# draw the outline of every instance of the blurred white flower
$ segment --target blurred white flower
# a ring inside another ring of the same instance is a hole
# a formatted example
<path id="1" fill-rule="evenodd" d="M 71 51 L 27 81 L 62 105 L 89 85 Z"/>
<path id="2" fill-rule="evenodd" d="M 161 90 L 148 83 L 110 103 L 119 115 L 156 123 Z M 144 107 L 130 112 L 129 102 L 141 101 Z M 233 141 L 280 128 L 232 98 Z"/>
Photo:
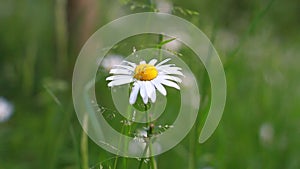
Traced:
<path id="1" fill-rule="evenodd" d="M 105 70 L 109 71 L 114 65 L 117 65 L 121 63 L 123 59 L 124 58 L 120 55 L 109 55 L 105 57 L 104 58 L 100 64 L 99 62 L 100 66 L 102 66 Z"/>
<path id="2" fill-rule="evenodd" d="M 171 13 L 173 8 L 173 6 L 171 2 L 163 0 L 156 0 L 156 5 L 159 12 L 166 13 Z"/>
<path id="3" fill-rule="evenodd" d="M 0 97 L 0 122 L 3 122 L 8 120 L 12 114 L 13 112 L 13 105 L 5 99 L 2 97 Z"/>
<path id="4" fill-rule="evenodd" d="M 180 41 L 175 39 L 175 40 L 172 41 L 167 43 L 166 45 L 165 43 L 165 47 L 170 50 L 175 51 L 179 51 L 182 45 Z"/>
<path id="5" fill-rule="evenodd" d="M 274 129 L 272 125 L 273 124 L 267 123 L 263 123 L 260 128 L 259 133 L 260 140 L 261 144 L 265 145 L 263 146 L 267 146 L 269 145 L 273 142 L 274 134 Z"/>

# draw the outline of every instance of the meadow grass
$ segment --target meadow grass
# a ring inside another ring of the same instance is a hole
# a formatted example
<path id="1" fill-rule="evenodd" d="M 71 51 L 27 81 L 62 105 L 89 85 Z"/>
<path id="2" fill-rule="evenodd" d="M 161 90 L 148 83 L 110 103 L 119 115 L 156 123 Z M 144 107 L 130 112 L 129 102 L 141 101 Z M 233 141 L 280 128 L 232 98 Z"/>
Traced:
<path id="1" fill-rule="evenodd" d="M 210 82 L 204 67 L 193 59 L 194 54 L 185 45 L 177 52 L 180 57 L 192 57 L 185 60 L 197 76 L 201 97 L 201 105 L 196 124 L 181 143 L 169 151 L 155 157 L 157 169 L 174 168 L 204 169 L 211 168 L 229 169 L 236 168 L 277 169 L 296 169 L 300 167 L 298 146 L 300 146 L 299 113 L 300 107 L 298 103 L 300 95 L 299 80 L 299 35 L 298 10 L 299 2 L 291 0 L 291 3 L 276 1 L 240 1 L 232 0 L 224 2 L 206 1 L 186 1 L 174 0 L 171 4 L 173 14 L 184 18 L 196 25 L 208 35 L 218 52 L 225 68 L 228 90 L 226 107 L 220 124 L 213 136 L 203 144 L 198 144 L 198 138 L 210 105 Z M 74 31 L 77 25 L 70 25 L 68 18 L 70 7 L 67 1 L 15 1 L 1 0 L 0 5 L 0 32 L 1 36 L 0 43 L 0 95 L 14 104 L 14 113 L 10 119 L 0 123 L 0 169 L 64 168 L 68 169 L 123 168 L 148 168 L 149 161 L 145 160 L 120 157 L 105 151 L 88 138 L 79 123 L 73 108 L 71 89 L 71 81 L 73 66 L 79 50 L 74 44 L 82 43 L 73 41 L 78 32 Z M 117 3 L 101 0 L 98 5 L 100 10 L 98 27 L 118 17 L 135 12 L 158 11 L 157 1 L 123 1 Z M 142 35 L 125 40 L 112 49 L 113 53 L 130 54 L 133 47 L 140 49 L 156 46 L 163 49 L 168 42 L 159 35 Z M 98 101 L 107 108 L 105 115 L 115 113 L 105 81 L 100 77 L 97 91 L 109 99 Z M 122 131 L 122 117 L 116 113 L 116 117 L 106 119 L 117 130 Z M 163 116 L 162 123 L 168 123 L 175 119 L 177 114 Z M 124 132 L 130 135 L 130 131 L 141 126 L 134 124 L 131 129 L 124 127 Z M 176 108 L 169 107 L 170 112 Z"/>

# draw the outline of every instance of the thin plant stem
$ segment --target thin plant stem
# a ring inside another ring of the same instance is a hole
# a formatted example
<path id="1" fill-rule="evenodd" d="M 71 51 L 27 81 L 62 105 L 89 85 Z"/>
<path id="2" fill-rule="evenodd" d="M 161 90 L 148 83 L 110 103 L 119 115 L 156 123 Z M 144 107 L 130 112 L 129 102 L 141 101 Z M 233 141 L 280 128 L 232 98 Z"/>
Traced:
<path id="1" fill-rule="evenodd" d="M 145 159 L 141 158 L 140 161 L 138 168 L 139 169 L 141 169 L 143 162 L 143 160 Z"/>
<path id="2" fill-rule="evenodd" d="M 116 169 L 119 157 L 119 155 L 117 155 L 114 162 L 114 167 L 112 168 Z M 124 130 L 124 126 L 123 124 L 121 131 L 122 134 Z M 121 138 L 119 141 L 119 146 L 121 143 Z"/>
<path id="3" fill-rule="evenodd" d="M 87 135 L 83 129 L 82 133 L 81 142 L 81 146 L 82 162 L 82 168 L 85 169 L 89 169 L 88 160 L 88 142 Z M 83 122 L 83 128 L 87 128 L 88 122 L 87 114 L 85 114 Z"/>
<path id="4" fill-rule="evenodd" d="M 162 52 L 161 49 L 162 51 L 162 47 L 163 46 L 159 45 L 158 50 L 159 48 L 159 59 L 162 60 Z M 160 45 L 163 41 L 163 35 L 161 34 L 159 34 L 158 41 L 158 45 L 159 43 Z"/>
<path id="5" fill-rule="evenodd" d="M 150 157 L 151 165 L 152 169 L 157 169 L 157 164 L 154 156 L 153 156 Z M 152 155 L 152 148 L 151 143 L 149 143 L 150 145 L 149 146 L 150 154 Z"/>
<path id="6" fill-rule="evenodd" d="M 195 165 L 196 147 L 196 143 L 197 133 L 198 135 L 197 129 L 201 126 L 196 123 L 194 127 L 192 128 L 190 132 L 191 134 L 189 138 L 189 150 L 188 157 L 189 155 L 188 162 L 188 169 L 194 169 L 196 164 Z M 199 105 L 204 105 L 205 100 L 208 95 L 207 89 L 209 84 L 209 79 L 206 73 L 207 72 L 203 72 L 202 77 L 202 83 L 203 83 L 201 104 Z M 214 43 L 216 36 L 217 29 L 217 25 L 215 22 L 215 26 L 214 24 L 211 37 L 211 44 L 208 51 L 207 58 L 205 61 L 206 65 L 211 66 L 211 57 L 213 50 L 212 44 Z M 200 111 L 198 112 L 202 112 L 202 109 L 201 108 Z M 202 107 L 200 108 L 204 107 L 206 106 L 200 106 Z M 198 118 L 200 117 L 199 115 Z"/>
<path id="7" fill-rule="evenodd" d="M 156 161 L 154 157 L 153 155 L 152 157 L 152 147 L 151 138 L 153 133 L 153 129 L 154 127 L 151 123 L 151 117 L 150 117 L 148 112 L 147 109 L 147 105 L 145 104 L 146 117 L 148 129 L 148 133 L 147 135 L 148 139 L 148 143 L 147 143 L 149 150 L 150 155 L 151 167 L 153 169 L 157 169 L 157 166 Z"/>
<path id="8" fill-rule="evenodd" d="M 141 169 L 143 162 L 143 160 L 145 159 L 141 158 L 140 161 L 138 168 L 139 169 Z"/>
<path id="9" fill-rule="evenodd" d="M 188 169 L 194 169 L 195 167 L 195 145 L 196 135 L 197 133 L 195 127 L 193 127 L 190 132 L 191 132 L 191 134 L 189 138 L 189 150 L 188 157 L 189 155 L 188 162 Z"/>
<path id="10" fill-rule="evenodd" d="M 146 155 L 148 148 L 149 150 L 149 151 L 151 158 L 150 156 L 150 161 L 151 161 L 149 165 L 148 164 L 148 169 L 151 165 L 151 169 L 157 169 L 157 164 L 155 159 L 154 156 L 151 156 L 152 155 L 152 148 L 151 139 L 153 132 L 153 125 L 151 125 L 151 122 L 149 123 L 151 120 L 147 110 L 147 106 L 148 105 L 144 104 L 146 113 L 146 119 L 148 128 L 147 135 L 147 139 L 148 139 L 146 143 L 146 146 L 143 153 L 143 156 Z M 138 169 L 141 169 L 143 162 L 145 158 L 141 158 L 141 160 L 139 164 Z"/>
<path id="11" fill-rule="evenodd" d="M 127 133 L 131 131 L 131 127 L 130 126 L 128 130 L 126 130 L 125 125 L 125 120 L 122 126 L 121 132 L 122 134 Z M 114 162 L 114 165 L 113 169 L 116 169 L 117 167 L 119 156 L 120 155 L 117 155 Z M 127 168 L 127 158 L 124 158 L 123 165 L 123 167 L 124 169 Z M 127 115 L 128 113 L 128 116 L 131 111 L 131 106 L 128 106 L 127 109 Z M 123 140 L 119 139 L 119 146 L 121 145 L 122 141 Z M 125 145 L 126 145 L 128 144 L 126 140 Z M 127 149 L 127 148 L 128 147 L 124 148 Z"/>
<path id="12" fill-rule="evenodd" d="M 139 169 L 141 169 L 143 162 L 145 158 L 141 158 L 138 168 Z M 143 157 L 147 152 L 147 150 L 149 146 L 149 144 L 146 144 L 146 146 L 143 153 Z"/>
<path id="13" fill-rule="evenodd" d="M 65 69 L 68 65 L 68 61 L 67 54 L 68 54 L 67 50 L 68 46 L 67 29 L 67 10 L 66 12 L 67 6 L 67 0 L 56 0 L 55 5 L 56 5 L 55 16 L 55 24 L 57 43 L 57 50 L 58 68 L 59 72 L 65 72 Z"/>
<path id="14" fill-rule="evenodd" d="M 80 163 L 80 152 L 78 144 L 75 133 L 73 125 L 71 124 L 69 128 L 69 131 L 71 135 L 72 140 L 75 150 L 76 154 L 77 154 L 76 156 L 76 160 L 78 164 L 78 166 L 82 165 Z"/>
<path id="15" fill-rule="evenodd" d="M 128 125 L 125 126 L 124 131 L 125 129 L 125 134 L 129 134 L 131 131 L 131 126 L 132 122 L 130 117 L 132 113 L 132 108 L 133 107 L 129 106 L 127 108 L 127 118 L 129 121 L 128 123 L 126 122 Z M 127 158 L 123 158 L 123 169 L 127 168 Z M 128 150 L 128 140 L 126 139 L 124 143 L 125 145 L 125 150 Z"/>
<path id="16" fill-rule="evenodd" d="M 240 41 L 238 45 L 228 56 L 229 59 L 224 66 L 225 70 L 230 66 L 237 56 L 237 54 L 241 49 L 247 40 L 247 39 L 255 29 L 257 26 L 257 25 L 268 12 L 271 8 L 272 5 L 275 0 L 270 0 L 266 6 L 260 11 L 258 13 L 250 23 L 250 24 L 247 30 L 242 36 Z"/>

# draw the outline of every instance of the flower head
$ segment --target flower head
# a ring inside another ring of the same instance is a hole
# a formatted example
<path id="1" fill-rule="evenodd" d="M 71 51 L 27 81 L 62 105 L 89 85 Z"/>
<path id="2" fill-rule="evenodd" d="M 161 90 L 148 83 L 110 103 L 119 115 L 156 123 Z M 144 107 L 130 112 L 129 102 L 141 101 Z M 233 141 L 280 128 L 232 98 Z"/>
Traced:
<path id="1" fill-rule="evenodd" d="M 110 87 L 133 83 L 132 92 L 131 90 L 129 101 L 130 104 L 134 104 L 136 101 L 139 92 L 142 98 L 144 103 L 147 104 L 150 99 L 153 104 L 156 100 L 156 90 L 158 90 L 162 95 L 166 96 L 167 93 L 165 88 L 163 85 L 175 88 L 179 90 L 180 88 L 178 84 L 183 81 L 177 76 L 183 76 L 182 71 L 181 73 L 181 68 L 175 66 L 175 64 L 165 64 L 172 59 L 168 58 L 157 64 L 157 59 L 152 59 L 148 64 L 146 61 L 142 61 L 138 64 L 126 61 L 123 61 L 124 64 L 116 65 L 110 70 L 110 74 L 114 74 L 105 79 L 109 81 L 108 86 Z"/>
<path id="2" fill-rule="evenodd" d="M 1 97 L 0 98 L 0 122 L 3 122 L 9 119 L 13 112 L 13 105 L 5 99 Z"/>

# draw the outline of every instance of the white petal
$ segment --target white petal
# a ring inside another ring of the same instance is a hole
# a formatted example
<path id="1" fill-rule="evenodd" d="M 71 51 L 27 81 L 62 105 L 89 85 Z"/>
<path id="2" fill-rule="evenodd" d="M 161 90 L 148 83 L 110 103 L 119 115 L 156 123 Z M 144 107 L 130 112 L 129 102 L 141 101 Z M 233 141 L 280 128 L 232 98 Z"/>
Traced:
<path id="1" fill-rule="evenodd" d="M 109 73 L 112 74 L 123 74 L 128 75 L 132 74 L 132 71 L 131 71 L 124 69 L 111 69 Z"/>
<path id="2" fill-rule="evenodd" d="M 156 65 L 156 67 L 164 64 L 165 63 L 166 63 L 172 59 L 170 58 L 168 58 L 164 60 L 163 61 Z"/>
<path id="3" fill-rule="evenodd" d="M 168 80 L 162 80 L 161 83 L 167 86 L 175 88 L 179 90 L 180 88 L 176 83 Z"/>
<path id="4" fill-rule="evenodd" d="M 140 61 L 140 64 L 146 64 L 146 61 Z"/>
<path id="5" fill-rule="evenodd" d="M 156 88 L 162 95 L 166 96 L 167 93 L 166 90 L 162 84 L 161 86 L 161 84 L 157 79 L 153 79 L 151 82 L 153 83 L 151 84 L 154 84 Z"/>
<path id="6" fill-rule="evenodd" d="M 110 76 L 106 78 L 107 81 L 111 80 L 115 80 L 127 78 L 131 78 L 133 76 L 129 75 L 112 75 L 114 76 Z"/>
<path id="7" fill-rule="evenodd" d="M 162 70 L 158 72 L 160 73 L 158 74 L 163 74 L 161 75 L 166 74 L 179 75 L 184 76 L 182 72 L 178 71 L 168 71 Z"/>
<path id="8" fill-rule="evenodd" d="M 164 65 L 156 66 L 157 69 L 162 69 L 170 67 L 175 66 L 175 64 L 166 64 L 168 65 Z"/>
<path id="9" fill-rule="evenodd" d="M 133 66 L 131 67 L 136 67 L 136 64 L 131 62 L 127 61 L 124 60 L 123 62 L 128 63 L 126 64 Z"/>
<path id="10" fill-rule="evenodd" d="M 165 79 L 174 81 L 180 83 L 183 81 L 179 78 L 175 76 L 165 75 L 159 75 L 158 77 L 161 79 Z"/>
<path id="11" fill-rule="evenodd" d="M 152 59 L 149 63 L 149 65 L 155 65 L 155 64 L 157 61 L 157 59 Z"/>
<path id="12" fill-rule="evenodd" d="M 145 82 L 146 90 L 147 94 L 149 98 L 150 98 L 153 103 L 155 102 L 156 98 L 156 94 L 154 85 L 149 81 L 147 81 Z"/>
<path id="13" fill-rule="evenodd" d="M 156 91 L 155 88 L 154 88 L 154 91 L 153 94 L 150 96 L 150 99 L 151 99 L 152 103 L 154 103 L 156 101 Z M 153 86 L 154 87 L 154 86 Z"/>
<path id="14" fill-rule="evenodd" d="M 166 68 L 157 68 L 158 71 L 168 72 L 168 74 L 171 74 L 172 72 L 181 71 L 181 68 L 175 67 L 170 67 Z"/>
<path id="15" fill-rule="evenodd" d="M 132 71 L 134 71 L 135 67 L 123 65 L 115 65 L 114 68 L 122 68 Z"/>
<path id="16" fill-rule="evenodd" d="M 125 79 L 120 79 L 112 81 L 109 83 L 108 84 L 109 87 L 121 85 L 131 83 L 133 80 L 133 78 L 123 78 Z"/>
<path id="17" fill-rule="evenodd" d="M 139 92 L 140 86 L 138 83 L 134 83 L 134 85 L 131 92 L 129 100 L 129 102 L 131 105 L 135 103 L 137 98 L 138 92 Z"/>
<path id="18" fill-rule="evenodd" d="M 148 95 L 147 95 L 145 83 L 142 81 L 138 82 L 140 83 L 140 94 L 142 98 L 144 103 L 147 104 L 148 102 Z"/>

